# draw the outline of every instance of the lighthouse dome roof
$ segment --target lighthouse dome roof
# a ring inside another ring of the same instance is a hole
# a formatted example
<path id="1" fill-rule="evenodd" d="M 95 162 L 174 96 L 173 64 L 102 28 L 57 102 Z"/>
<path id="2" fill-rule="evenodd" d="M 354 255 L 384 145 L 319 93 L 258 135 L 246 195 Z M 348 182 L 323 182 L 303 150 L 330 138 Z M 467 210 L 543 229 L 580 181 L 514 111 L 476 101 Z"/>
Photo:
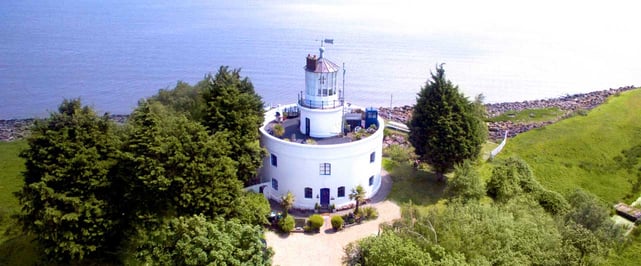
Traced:
<path id="1" fill-rule="evenodd" d="M 306 70 L 311 72 L 318 73 L 331 73 L 336 72 L 340 69 L 338 65 L 323 57 L 319 58 L 312 57 L 308 57 L 307 65 L 306 66 Z"/>

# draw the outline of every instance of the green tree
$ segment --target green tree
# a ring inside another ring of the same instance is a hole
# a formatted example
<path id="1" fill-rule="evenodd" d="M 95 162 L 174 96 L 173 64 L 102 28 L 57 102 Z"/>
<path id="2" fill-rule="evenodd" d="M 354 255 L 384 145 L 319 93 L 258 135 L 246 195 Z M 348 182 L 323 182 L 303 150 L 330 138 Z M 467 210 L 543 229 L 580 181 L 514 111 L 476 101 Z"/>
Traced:
<path id="1" fill-rule="evenodd" d="M 431 265 L 432 261 L 429 253 L 424 251 L 410 239 L 400 237 L 392 233 L 385 233 L 376 237 L 371 236 L 361 240 L 357 244 L 353 243 L 346 246 L 344 250 L 345 254 L 343 258 L 343 263 L 349 266 L 364 265 Z"/>
<path id="2" fill-rule="evenodd" d="M 445 72 L 442 65 L 436 68 L 436 74 L 431 73 L 431 78 L 418 94 L 417 101 L 413 111 L 412 118 L 409 124 L 410 131 L 409 140 L 416 150 L 416 154 L 433 166 L 439 180 L 443 180 L 444 174 L 453 168 L 453 166 L 467 159 L 476 159 L 487 136 L 481 133 L 485 125 L 478 111 L 471 102 L 458 91 L 458 86 L 453 85 L 451 81 L 445 79 Z"/>
<path id="3" fill-rule="evenodd" d="M 167 264 L 174 265 L 271 265 L 272 250 L 266 246 L 262 237 L 263 233 L 260 226 L 244 225 L 233 219 L 228 221 L 218 218 L 209 222 L 202 214 L 188 217 L 180 217 L 171 219 L 149 234 L 144 232 L 137 236 L 134 245 L 136 259 L 141 263 L 155 265 Z"/>
<path id="4" fill-rule="evenodd" d="M 294 195 L 289 191 L 286 194 L 281 197 L 281 205 L 283 209 L 285 217 L 289 215 L 289 211 L 293 206 L 295 199 Z"/>
<path id="5" fill-rule="evenodd" d="M 126 196 L 127 206 L 123 206 L 133 220 L 140 218 L 157 221 L 158 217 L 190 215 L 203 213 L 209 217 L 220 215 L 230 217 L 234 212 L 234 204 L 241 194 L 242 183 L 235 177 L 237 165 L 228 155 L 231 149 L 227 143 L 228 136 L 226 132 L 220 132 L 210 136 L 204 127 L 198 123 L 187 119 L 184 115 L 173 115 L 161 105 L 142 101 L 130 118 L 132 129 L 123 146 L 120 175 L 128 190 Z"/>
<path id="6" fill-rule="evenodd" d="M 354 200 L 356 203 L 354 214 L 358 214 L 359 212 L 359 207 L 361 202 L 365 200 L 365 192 L 364 188 L 360 185 L 356 186 L 358 187 L 352 188 L 350 195 L 349 193 L 349 198 L 350 200 Z"/>
<path id="7" fill-rule="evenodd" d="M 203 116 L 204 108 L 204 99 L 202 95 L 202 88 L 191 86 L 187 83 L 179 80 L 173 89 L 162 89 L 155 95 L 148 99 L 149 102 L 158 102 L 170 109 L 174 112 L 183 114 L 193 121 L 201 121 Z"/>
<path id="8" fill-rule="evenodd" d="M 480 176 L 472 164 L 467 160 L 460 164 L 455 166 L 453 178 L 447 180 L 446 194 L 450 199 L 464 202 L 471 201 L 476 201 L 482 198 L 486 194 L 485 185 Z"/>
<path id="9" fill-rule="evenodd" d="M 263 103 L 260 96 L 255 93 L 253 85 L 247 78 L 240 79 L 240 69 L 230 70 L 226 67 L 221 67 L 215 77 L 210 74 L 197 86 L 202 86 L 205 105 L 205 109 L 202 122 L 212 135 L 218 132 L 229 132 L 228 141 L 231 147 L 231 151 L 229 155 L 238 165 L 237 177 L 244 182 L 250 182 L 256 177 L 257 169 L 261 166 L 265 152 L 259 145 L 259 129 L 264 119 Z"/>
<path id="10" fill-rule="evenodd" d="M 16 194 L 22 206 L 22 211 L 18 216 L 20 222 L 26 232 L 33 233 L 49 259 L 64 262 L 78 260 L 102 253 L 116 238 L 115 228 L 118 224 L 114 201 L 118 195 L 113 195 L 111 172 L 116 162 L 118 141 L 113 132 L 113 125 L 106 114 L 99 118 L 90 107 L 82 107 L 79 99 L 62 101 L 57 113 L 52 113 L 49 118 L 36 122 L 31 129 L 31 135 L 27 139 L 29 147 L 20 154 L 25 159 L 24 186 Z"/>
<path id="11" fill-rule="evenodd" d="M 238 219 L 241 223 L 245 224 L 260 225 L 264 225 L 268 224 L 267 216 L 270 214 L 271 210 L 270 204 L 266 198 L 261 194 L 256 193 L 252 192 L 245 192 L 233 203 L 234 210 L 231 216 Z"/>

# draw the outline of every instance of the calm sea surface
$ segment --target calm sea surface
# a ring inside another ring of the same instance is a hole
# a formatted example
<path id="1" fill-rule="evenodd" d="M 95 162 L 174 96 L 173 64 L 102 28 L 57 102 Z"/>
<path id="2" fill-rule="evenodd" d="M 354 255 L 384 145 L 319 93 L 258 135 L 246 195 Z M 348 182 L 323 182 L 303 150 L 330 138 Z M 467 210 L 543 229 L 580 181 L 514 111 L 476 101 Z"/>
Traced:
<path id="1" fill-rule="evenodd" d="M 321 38 L 333 38 L 335 43 L 326 45 L 326 57 L 340 65 L 345 62 L 347 72 L 345 86 L 347 100 L 360 105 L 383 106 L 413 104 L 417 93 L 437 64 L 445 63 L 446 75 L 469 97 L 483 92 L 487 102 L 512 101 L 551 97 L 629 85 L 641 85 L 641 38 L 636 3 L 629 1 L 588 4 L 538 1 L 524 4 L 519 1 L 395 1 L 390 3 L 378 1 L 158 1 L 146 0 L 62 1 L 41 0 L 37 1 L 1 1 L 0 6 L 0 119 L 42 117 L 53 111 L 64 98 L 78 97 L 101 112 L 129 114 L 139 99 L 150 96 L 163 88 L 172 88 L 179 80 L 194 83 L 222 65 L 243 69 L 241 74 L 250 78 L 266 104 L 293 103 L 304 85 L 304 61 L 307 54 L 317 54 Z"/>

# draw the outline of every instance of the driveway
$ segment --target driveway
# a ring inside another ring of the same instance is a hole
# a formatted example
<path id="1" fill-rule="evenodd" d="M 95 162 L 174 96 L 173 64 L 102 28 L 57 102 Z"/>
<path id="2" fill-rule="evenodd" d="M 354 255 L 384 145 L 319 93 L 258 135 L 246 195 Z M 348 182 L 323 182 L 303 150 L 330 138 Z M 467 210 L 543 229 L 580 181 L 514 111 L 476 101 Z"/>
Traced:
<path id="1" fill-rule="evenodd" d="M 290 265 L 342 265 L 343 249 L 347 244 L 371 235 L 377 235 L 379 231 L 379 224 L 386 223 L 399 218 L 401 214 L 399 206 L 392 202 L 384 199 L 391 188 L 391 179 L 387 173 L 382 171 L 383 178 L 382 183 L 378 193 L 372 199 L 372 203 L 365 206 L 373 206 L 379 211 L 379 217 L 375 220 L 366 221 L 361 224 L 347 228 L 335 233 L 331 227 L 330 218 L 330 214 L 323 214 L 325 221 L 320 233 L 315 234 L 293 233 L 286 235 L 280 235 L 271 231 L 266 233 L 266 239 L 268 246 L 272 247 L 275 252 L 273 259 L 273 265 L 289 266 Z"/>

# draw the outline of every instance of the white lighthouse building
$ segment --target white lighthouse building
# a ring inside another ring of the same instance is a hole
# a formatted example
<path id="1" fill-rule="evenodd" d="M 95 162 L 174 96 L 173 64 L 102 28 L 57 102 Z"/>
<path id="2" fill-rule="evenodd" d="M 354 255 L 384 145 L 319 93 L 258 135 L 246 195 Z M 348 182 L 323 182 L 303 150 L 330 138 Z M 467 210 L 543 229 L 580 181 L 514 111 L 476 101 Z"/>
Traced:
<path id="1" fill-rule="evenodd" d="M 366 190 L 366 197 L 370 197 L 378 191 L 381 183 L 381 172 L 383 129 L 384 125 L 383 120 L 378 118 L 377 110 L 346 105 L 337 84 L 340 67 L 326 58 L 321 46 L 319 56 L 307 55 L 305 67 L 305 86 L 298 96 L 298 102 L 274 108 L 266 112 L 264 122 L 260 129 L 261 135 L 261 144 L 268 152 L 259 176 L 265 183 L 260 189 L 269 198 L 278 200 L 289 191 L 295 195 L 294 208 L 313 209 L 317 204 L 323 207 L 333 205 L 337 208 L 343 208 L 353 204 L 349 197 L 351 190 L 360 184 Z M 279 134 L 282 128 L 285 134 Z"/>

